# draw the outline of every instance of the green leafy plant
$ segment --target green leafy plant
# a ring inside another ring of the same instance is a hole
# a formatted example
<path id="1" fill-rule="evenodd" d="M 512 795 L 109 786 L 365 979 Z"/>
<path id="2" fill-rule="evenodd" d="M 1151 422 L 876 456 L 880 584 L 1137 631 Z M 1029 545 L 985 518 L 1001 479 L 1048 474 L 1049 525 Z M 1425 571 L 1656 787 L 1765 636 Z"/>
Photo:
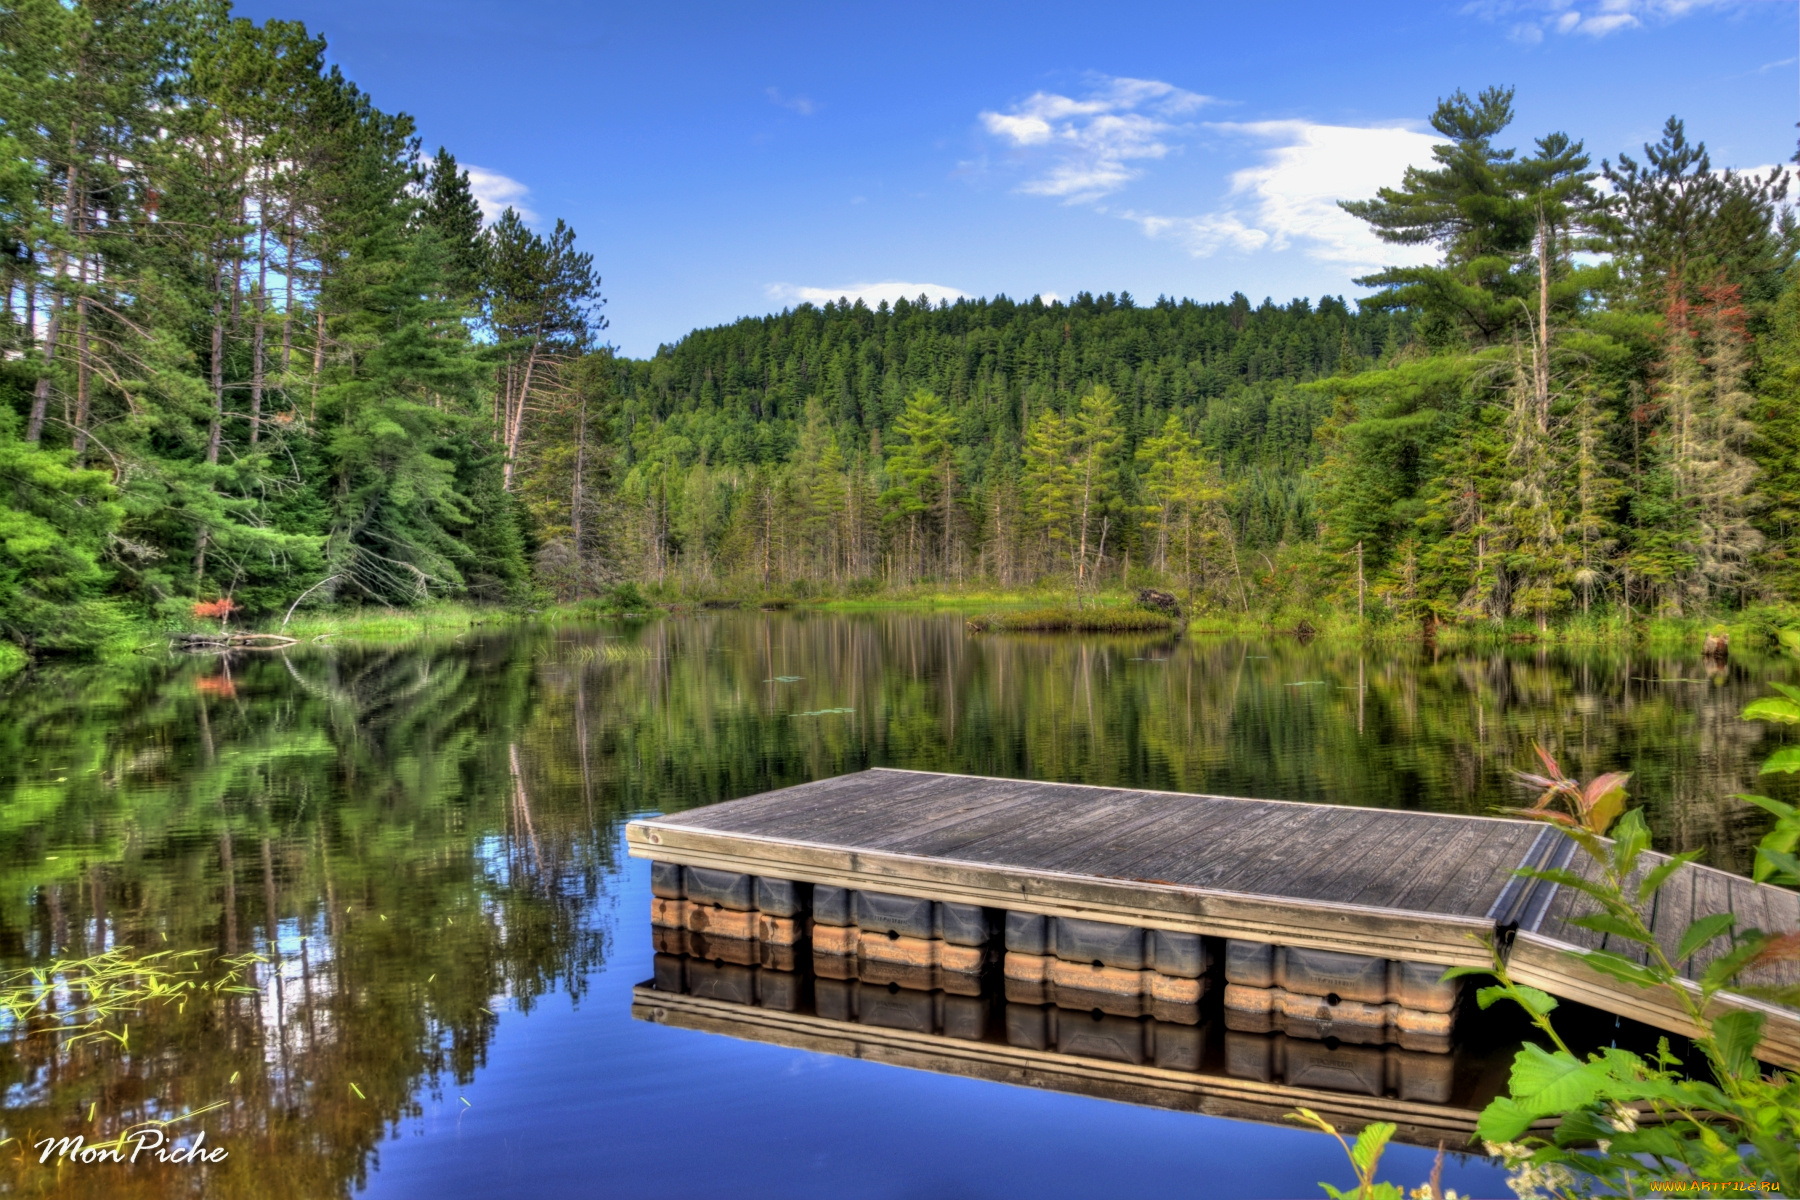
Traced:
<path id="1" fill-rule="evenodd" d="M 1776 824 L 1758 845 L 1753 872 L 1755 879 L 1800 888 L 1800 858 L 1795 855 L 1800 843 L 1800 807 L 1761 795 L 1742 795 L 1738 798 L 1761 807 L 1775 816 Z M 1770 721 L 1787 725 L 1800 725 L 1800 688 L 1781 683 L 1771 683 L 1777 695 L 1761 697 L 1747 705 L 1741 715 L 1745 720 Z M 1800 772 L 1800 745 L 1789 745 L 1779 750 L 1762 764 L 1760 775 L 1793 774 Z M 1800 630 L 1787 629 L 1777 633 L 1778 643 L 1791 655 L 1800 656 Z"/>
<path id="2" fill-rule="evenodd" d="M 1653 898 L 1698 851 L 1655 860 L 1646 856 L 1652 838 L 1640 810 L 1623 811 L 1609 839 L 1603 835 L 1624 798 L 1623 775 L 1603 776 L 1583 786 L 1572 780 L 1540 749 L 1549 776 L 1521 775 L 1521 782 L 1546 788 L 1538 806 L 1524 812 L 1556 823 L 1576 842 L 1596 870 L 1540 869 L 1521 873 L 1581 892 L 1595 910 L 1573 922 L 1639 948 L 1641 957 L 1604 949 L 1569 953 L 1588 967 L 1633 987 L 1664 992 L 1696 1032 L 1692 1043 L 1704 1062 L 1684 1064 L 1664 1037 L 1650 1058 L 1614 1046 L 1581 1058 L 1562 1040 L 1551 1019 L 1557 1000 L 1512 978 L 1497 942 L 1489 968 L 1453 968 L 1445 978 L 1474 974 L 1495 980 L 1476 994 L 1483 1010 L 1506 999 L 1522 1007 L 1550 1045 L 1525 1044 L 1514 1058 L 1507 1095 L 1495 1099 L 1481 1114 L 1477 1134 L 1508 1167 L 1515 1192 L 1523 1196 L 1641 1195 L 1654 1183 L 1774 1183 L 1787 1195 L 1800 1191 L 1800 1081 L 1786 1071 L 1767 1070 L 1755 1059 L 1766 1015 L 1719 1002 L 1725 990 L 1791 1005 L 1800 999 L 1800 987 L 1757 987 L 1742 981 L 1748 969 L 1794 953 L 1793 938 L 1740 928 L 1732 914 L 1711 914 L 1690 924 L 1671 953 L 1643 920 Z M 1715 955 L 1696 981 L 1685 978 L 1677 966 L 1729 936 L 1735 944 Z M 1541 1121 L 1556 1122 L 1548 1138 L 1529 1132 Z M 1548 807 L 1560 800 L 1567 812 Z"/>
<path id="3" fill-rule="evenodd" d="M 1514 1057 L 1507 1094 L 1494 1099 L 1479 1117 L 1476 1134 L 1509 1171 L 1509 1184 L 1520 1198 L 1638 1196 L 1675 1187 L 1756 1185 L 1788 1195 L 1800 1194 L 1800 1079 L 1789 1071 L 1766 1069 L 1756 1058 L 1766 1014 L 1728 1003 L 1724 991 L 1790 1005 L 1800 1003 L 1800 985 L 1761 986 L 1745 981 L 1747 971 L 1800 952 L 1800 937 L 1739 928 L 1733 914 L 1712 914 L 1690 923 L 1671 954 L 1643 920 L 1655 896 L 1698 851 L 1661 858 L 1649 854 L 1651 835 L 1640 810 L 1625 809 L 1627 773 L 1608 773 L 1585 783 L 1572 779 L 1542 747 L 1536 748 L 1545 773 L 1519 773 L 1519 781 L 1541 793 L 1533 806 L 1513 811 L 1561 827 L 1589 859 L 1594 870 L 1534 869 L 1520 874 L 1579 891 L 1594 909 L 1573 922 L 1638 948 L 1642 957 L 1605 949 L 1568 953 L 1587 967 L 1636 988 L 1665 992 L 1696 1033 L 1691 1042 L 1703 1061 L 1689 1065 L 1676 1055 L 1665 1037 L 1650 1057 L 1614 1046 L 1581 1057 L 1554 1027 L 1555 997 L 1512 978 L 1501 944 L 1490 938 L 1491 967 L 1452 967 L 1444 977 L 1477 976 L 1493 980 L 1476 993 L 1482 1010 L 1507 1000 L 1523 1009 L 1548 1044 L 1525 1043 Z M 1401 1200 L 1400 1189 L 1373 1177 L 1393 1125 L 1371 1124 L 1352 1145 L 1314 1113 L 1302 1109 L 1294 1118 L 1339 1138 L 1357 1171 L 1358 1187 L 1347 1194 L 1322 1184 L 1333 1200 Z M 1759 850 L 1759 878 L 1793 870 L 1793 807 L 1767 800 L 1781 822 Z M 1782 687 L 1782 707 L 1759 700 L 1745 716 L 1800 721 L 1800 692 Z M 1677 967 L 1725 938 L 1731 939 L 1691 981 Z M 1411 1196 L 1439 1200 L 1437 1173 Z"/>
<path id="4" fill-rule="evenodd" d="M 1430 1178 L 1426 1183 L 1408 1192 L 1394 1184 L 1375 1180 L 1380 1159 L 1397 1128 L 1393 1123 L 1373 1122 L 1363 1128 L 1353 1144 L 1331 1124 L 1311 1109 L 1301 1108 L 1288 1115 L 1289 1119 L 1321 1131 L 1336 1139 L 1343 1148 L 1357 1176 L 1357 1186 L 1348 1193 L 1321 1181 L 1320 1186 L 1332 1200 L 1459 1200 L 1456 1191 L 1441 1191 L 1441 1176 L 1444 1156 L 1441 1144 Z"/>

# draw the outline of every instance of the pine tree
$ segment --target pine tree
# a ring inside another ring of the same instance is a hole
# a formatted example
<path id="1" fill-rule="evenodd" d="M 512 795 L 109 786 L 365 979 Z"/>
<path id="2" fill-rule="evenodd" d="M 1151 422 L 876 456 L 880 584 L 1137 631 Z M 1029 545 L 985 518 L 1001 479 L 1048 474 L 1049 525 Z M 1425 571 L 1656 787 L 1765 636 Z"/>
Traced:
<path id="1" fill-rule="evenodd" d="M 421 222 L 436 233 L 443 244 L 445 260 L 445 283 L 452 297 L 472 304 L 485 276 L 487 262 L 480 207 L 473 194 L 468 174 L 445 148 L 439 147 L 427 175 L 425 202 L 420 213 Z"/>
<path id="2" fill-rule="evenodd" d="M 935 526 L 939 568 L 947 575 L 952 571 L 956 538 L 956 500 L 959 482 L 951 439 L 953 419 L 938 394 L 921 389 L 908 396 L 903 412 L 893 427 L 901 439 L 890 448 L 886 464 L 889 486 L 879 497 L 888 521 L 906 528 L 908 574 L 924 573 L 925 568 L 930 526 Z"/>

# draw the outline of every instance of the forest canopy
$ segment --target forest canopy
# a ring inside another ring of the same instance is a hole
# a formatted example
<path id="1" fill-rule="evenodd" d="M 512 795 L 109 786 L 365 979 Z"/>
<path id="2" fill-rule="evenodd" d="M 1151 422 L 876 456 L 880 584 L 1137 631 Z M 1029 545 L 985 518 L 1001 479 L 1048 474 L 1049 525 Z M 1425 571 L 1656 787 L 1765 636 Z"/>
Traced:
<path id="1" fill-rule="evenodd" d="M 607 347 L 598 268 L 563 221 L 537 229 L 512 209 L 486 222 L 452 152 L 426 153 L 408 116 L 387 113 L 326 61 L 324 40 L 294 22 L 235 19 L 222 0 L 12 0 L 0 21 L 0 636 L 35 652 L 88 649 L 147 626 L 180 627 L 202 605 L 264 618 L 295 603 L 414 605 L 445 598 L 517 606 L 595 598 L 627 582 L 669 599 L 729 592 L 860 593 L 909 587 L 1172 585 L 1196 608 L 1267 614 L 1354 602 L 1359 569 L 1376 620 L 1545 623 L 1596 608 L 1688 616 L 1796 600 L 1800 574 L 1791 546 L 1800 508 L 1800 312 L 1788 173 L 1719 171 L 1677 118 L 1654 145 L 1599 160 L 1566 132 L 1516 138 L 1509 89 L 1446 97 L 1431 116 L 1436 162 L 1345 208 L 1396 245 L 1434 247 L 1437 262 L 1368 276 L 1362 300 L 1140 300 L 1126 294 L 808 306 L 692 333 L 641 361 Z"/>

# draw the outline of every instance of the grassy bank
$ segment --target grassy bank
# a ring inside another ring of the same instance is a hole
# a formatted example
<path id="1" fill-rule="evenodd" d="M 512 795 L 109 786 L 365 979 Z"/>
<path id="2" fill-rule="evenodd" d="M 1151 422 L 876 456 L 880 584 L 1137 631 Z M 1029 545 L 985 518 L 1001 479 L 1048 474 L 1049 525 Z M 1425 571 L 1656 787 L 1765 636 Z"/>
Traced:
<path id="1" fill-rule="evenodd" d="M 1302 634 L 1323 640 L 1398 648 L 1425 642 L 1423 627 L 1372 612 L 1360 623 L 1353 610 L 1294 610 L 1269 613 L 1230 611 L 1201 612 L 1180 623 L 1137 605 L 1135 590 L 1117 588 L 1077 598 L 1070 589 L 918 586 L 874 592 L 812 594 L 753 590 L 695 595 L 624 584 L 606 596 L 571 604 L 518 609 L 445 602 L 417 608 L 316 608 L 297 613 L 283 632 L 301 642 L 400 641 L 506 627 L 532 621 L 582 621 L 633 616 L 681 615 L 716 609 L 785 609 L 851 613 L 889 610 L 958 611 L 971 615 L 971 626 L 985 631 L 1094 632 L 1160 632 L 1177 627 L 1193 637 L 1224 636 L 1257 639 Z M 1770 606 L 1709 617 L 1650 618 L 1613 609 L 1567 615 L 1541 630 L 1528 620 L 1439 624 L 1434 643 L 1443 649 L 1479 649 L 1535 645 L 1567 647 L 1639 647 L 1660 652 L 1697 654 L 1709 633 L 1724 631 L 1734 652 L 1770 651 L 1780 629 L 1800 628 L 1800 609 Z M 194 619 L 177 627 L 143 628 L 91 652 L 99 656 L 163 651 L 176 634 L 217 631 L 216 621 Z M 30 665 L 31 657 L 11 643 L 0 641 L 0 681 Z M 261 619 L 233 621 L 232 632 L 282 632 L 279 613 Z"/>
<path id="2" fill-rule="evenodd" d="M 1170 633 L 1180 628 L 1181 623 L 1173 618 L 1140 608 L 1116 607 L 1088 607 L 1080 609 L 1061 607 L 991 613 L 972 618 L 966 624 L 974 632 L 1086 632 L 1109 633 Z"/>
<path id="3" fill-rule="evenodd" d="M 335 609 L 321 608 L 299 613 L 284 627 L 279 614 L 263 620 L 233 621 L 227 631 L 233 633 L 278 633 L 304 643 L 337 640 L 401 640 L 461 632 L 478 627 L 500 627 L 531 619 L 534 614 L 499 607 L 443 603 L 409 609 L 370 607 Z M 218 623 L 197 620 L 179 629 L 145 631 L 139 649 L 161 648 L 176 634 L 218 632 Z"/>

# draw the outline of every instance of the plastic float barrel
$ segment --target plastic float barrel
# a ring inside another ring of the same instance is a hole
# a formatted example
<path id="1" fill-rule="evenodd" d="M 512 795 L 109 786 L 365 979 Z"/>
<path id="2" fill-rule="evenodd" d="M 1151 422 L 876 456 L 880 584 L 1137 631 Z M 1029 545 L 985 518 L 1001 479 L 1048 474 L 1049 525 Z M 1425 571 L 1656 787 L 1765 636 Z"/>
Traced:
<path id="1" fill-rule="evenodd" d="M 975 996 L 951 994 L 946 992 L 938 997 L 940 1030 L 944 1036 L 964 1041 L 980 1041 L 985 1039 L 988 1020 L 989 1006 L 985 999 Z"/>
<path id="2" fill-rule="evenodd" d="M 1055 1010 L 1049 1006 L 1040 1004 L 1008 1002 L 1004 1009 L 1004 1032 L 1007 1043 L 1012 1046 L 1037 1050 L 1048 1050 L 1051 1044 L 1050 1014 Z"/>
<path id="3" fill-rule="evenodd" d="M 1158 1019 L 1150 1023 L 1150 1038 L 1152 1061 L 1157 1068 L 1199 1072 L 1203 1061 L 1205 1040 L 1204 1029 L 1197 1025 L 1170 1022 Z"/>
<path id="4" fill-rule="evenodd" d="M 689 959 L 684 963 L 686 991 L 690 995 L 744 1005 L 753 1005 L 756 998 L 755 969 L 734 964 L 716 964 L 702 960 Z"/>
<path id="5" fill-rule="evenodd" d="M 933 938 L 933 902 L 927 899 L 859 890 L 854 893 L 853 910 L 854 923 L 862 930 L 924 940 Z"/>
<path id="6" fill-rule="evenodd" d="M 1394 1003 L 1410 1010 L 1448 1014 L 1454 1011 L 1460 992 L 1460 980 L 1443 981 L 1444 966 L 1230 939 L 1226 943 L 1225 974 L 1228 984 L 1260 989 L 1277 988 L 1302 995 L 1325 996 L 1368 1004 Z"/>
<path id="7" fill-rule="evenodd" d="M 758 1006 L 768 1010 L 792 1013 L 800 1010 L 804 979 L 790 970 L 759 969 L 755 981 Z"/>
<path id="8" fill-rule="evenodd" d="M 1131 971 L 1141 971 L 1147 967 L 1146 931 L 1140 928 L 1107 922 L 1069 918 L 1055 918 L 1052 927 L 1050 953 L 1067 962 L 1096 963 L 1103 967 Z"/>
<path id="9" fill-rule="evenodd" d="M 1228 1031 L 1224 1036 L 1225 1072 L 1232 1077 L 1370 1095 L 1385 1095 L 1408 1101 L 1448 1105 L 1454 1098 L 1456 1060 L 1450 1055 L 1422 1053 L 1391 1047 L 1336 1045 L 1289 1038 L 1281 1034 L 1254 1034 Z"/>
<path id="10" fill-rule="evenodd" d="M 970 947 L 985 946 L 992 936 L 987 909 L 974 905 L 939 901 L 933 903 L 932 924 L 932 936 L 951 944 Z"/>
<path id="11" fill-rule="evenodd" d="M 684 957 L 678 954 L 666 953 L 655 953 L 653 957 L 653 967 L 652 986 L 659 991 L 680 994 L 685 991 Z"/>
<path id="12" fill-rule="evenodd" d="M 986 1033 L 988 1005 L 984 999 L 852 980 L 825 980 L 814 980 L 814 1014 L 823 1019 L 974 1041 L 983 1040 Z"/>
<path id="13" fill-rule="evenodd" d="M 1005 949 L 1031 955 L 1052 956 L 1069 962 L 1094 963 L 1125 970 L 1154 970 L 1165 975 L 1196 979 L 1211 970 L 1213 957 L 1206 939 L 1197 934 L 1160 930 L 1150 930 L 1111 922 L 1057 917 L 1009 910 L 1005 917 Z"/>
<path id="14" fill-rule="evenodd" d="M 780 917 L 798 917 L 805 909 L 804 886 L 793 881 L 759 876 L 755 878 L 753 891 L 755 906 L 759 911 Z"/>
<path id="15" fill-rule="evenodd" d="M 684 897 L 691 902 L 738 911 L 751 911 L 755 909 L 753 879 L 750 875 L 689 866 L 683 872 Z"/>
<path id="16" fill-rule="evenodd" d="M 651 888 L 653 896 L 666 899 L 678 900 L 686 898 L 683 888 L 683 869 L 680 864 L 661 861 L 651 861 Z"/>
<path id="17" fill-rule="evenodd" d="M 1146 1042 L 1148 1023 L 1129 1018 L 1109 1015 L 1099 1011 L 1084 1015 L 1059 1010 L 1056 1017 L 1056 1048 L 1060 1053 L 1143 1066 L 1150 1056 Z"/>
<path id="18" fill-rule="evenodd" d="M 1005 995 L 1014 1003 L 1052 1003 L 1070 1009 L 1095 1009 L 1118 1016 L 1150 1016 L 1181 1024 L 1194 1024 L 1199 1020 L 1198 1003 L 1209 987 L 1207 976 L 1178 977 L 1147 969 L 1137 970 L 1008 950 L 1004 962 Z M 1056 945 L 1065 944 L 1057 921 Z M 1085 948 L 1092 948 L 1094 942 L 1077 942 Z"/>
<path id="19" fill-rule="evenodd" d="M 856 1021 L 864 1025 L 928 1034 L 937 1032 L 937 1016 L 933 993 L 895 987 L 885 988 L 864 985 L 858 987 L 855 994 Z"/>
<path id="20" fill-rule="evenodd" d="M 853 924 L 853 917 L 850 890 L 841 887 L 819 884 L 812 888 L 812 919 L 817 924 L 836 927 L 847 927 Z"/>
<path id="21" fill-rule="evenodd" d="M 854 980 L 815 978 L 813 986 L 815 1014 L 823 1019 L 850 1023 L 854 1018 L 853 990 L 856 985 Z"/>

